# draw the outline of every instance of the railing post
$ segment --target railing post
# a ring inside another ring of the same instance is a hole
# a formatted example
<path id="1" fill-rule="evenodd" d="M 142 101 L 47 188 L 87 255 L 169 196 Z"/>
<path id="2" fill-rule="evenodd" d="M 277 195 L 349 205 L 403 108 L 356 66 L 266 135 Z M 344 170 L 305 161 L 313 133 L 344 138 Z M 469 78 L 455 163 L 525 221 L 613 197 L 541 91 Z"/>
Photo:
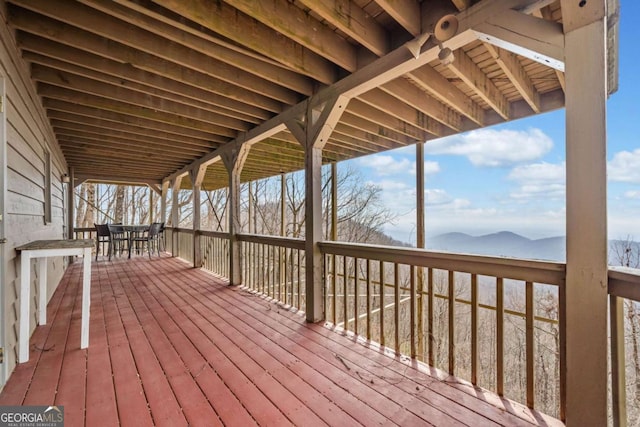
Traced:
<path id="1" fill-rule="evenodd" d="M 237 233 L 241 231 L 240 208 L 240 177 L 243 166 L 249 151 L 249 146 L 245 144 L 233 150 L 223 153 L 221 157 L 227 170 L 229 179 L 229 199 L 227 203 L 229 242 L 229 281 L 231 285 L 238 285 L 242 284 L 241 258 L 241 244 L 237 238 Z"/>
<path id="2" fill-rule="evenodd" d="M 606 157 L 607 43 L 606 0 L 584 1 L 562 0 L 563 26 L 565 35 L 566 119 L 566 187 L 567 268 L 561 319 L 561 370 L 564 374 L 561 384 L 561 396 L 565 404 L 560 413 L 568 426 L 607 425 L 607 232 Z"/>
<path id="3" fill-rule="evenodd" d="M 68 214 L 67 223 L 68 230 L 67 234 L 69 239 L 74 239 L 75 215 L 75 183 L 74 168 L 70 166 L 69 171 L 69 182 L 67 185 L 67 204 L 68 202 L 67 209 Z M 68 256 L 68 263 L 71 264 L 74 262 L 74 256 Z"/>
<path id="4" fill-rule="evenodd" d="M 324 319 L 323 298 L 323 259 L 318 244 L 322 239 L 322 193 L 321 184 L 322 150 L 329 138 L 335 125 L 346 108 L 348 102 L 347 98 L 339 96 L 329 100 L 321 105 L 313 105 L 313 98 L 310 99 L 304 120 L 291 120 L 285 124 L 303 147 L 305 151 L 305 285 L 305 303 L 306 321 L 311 322 L 316 322 Z"/>
<path id="5" fill-rule="evenodd" d="M 179 244 L 178 246 L 179 233 L 176 231 L 179 227 L 180 216 L 179 207 L 179 192 L 182 180 L 182 176 L 177 176 L 172 183 L 172 196 L 171 219 L 172 226 L 175 230 L 171 233 L 172 237 L 172 242 L 171 249 L 172 256 L 181 255 L 176 253 L 176 247 L 179 253 Z"/>

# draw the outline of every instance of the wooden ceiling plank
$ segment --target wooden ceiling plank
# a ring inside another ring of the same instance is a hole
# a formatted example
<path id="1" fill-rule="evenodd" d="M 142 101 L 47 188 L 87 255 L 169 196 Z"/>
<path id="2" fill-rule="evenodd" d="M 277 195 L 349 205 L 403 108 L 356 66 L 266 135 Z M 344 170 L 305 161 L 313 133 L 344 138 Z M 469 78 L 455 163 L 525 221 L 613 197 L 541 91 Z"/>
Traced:
<path id="1" fill-rule="evenodd" d="M 544 19 L 549 21 L 553 21 L 552 11 L 549 5 L 546 6 L 539 9 L 540 17 Z M 565 81 L 564 72 L 554 68 L 555 73 L 557 77 L 562 90 L 566 92 L 565 85 Z"/>
<path id="2" fill-rule="evenodd" d="M 223 80 L 215 76 L 215 67 L 209 70 L 209 74 L 194 70 L 137 49 L 104 38 L 86 31 L 40 15 L 29 10 L 10 8 L 11 24 L 16 28 L 46 38 L 129 65 L 176 80 L 186 82 L 229 98 L 266 109 L 277 113 L 282 111 L 282 102 L 252 90 L 243 90 L 233 82 Z"/>
<path id="3" fill-rule="evenodd" d="M 242 69 L 230 65 L 171 41 L 117 19 L 84 5 L 63 0 L 48 0 L 44 2 L 34 2 L 27 0 L 12 0 L 12 3 L 91 33 L 101 36 L 157 57 L 223 80 L 241 87 L 247 90 L 262 94 L 288 104 L 293 104 L 297 102 L 299 95 L 293 91 L 273 84 Z"/>
<path id="4" fill-rule="evenodd" d="M 117 112 L 148 119 L 212 133 L 216 135 L 233 138 L 237 133 L 226 128 L 199 120 L 175 114 L 167 113 L 123 102 L 102 98 L 98 96 L 40 83 L 38 85 L 38 93 L 42 96 L 48 98 L 61 100 L 100 109 Z"/>
<path id="5" fill-rule="evenodd" d="M 485 46 L 491 55 L 495 60 L 521 95 L 536 113 L 541 113 L 539 94 L 528 75 L 521 64 L 516 55 L 508 51 L 499 48 L 485 42 Z"/>
<path id="6" fill-rule="evenodd" d="M 80 116 L 89 119 L 96 119 L 113 123 L 122 128 L 127 127 L 133 132 L 145 135 L 152 134 L 157 132 L 164 133 L 172 136 L 167 139 L 176 138 L 176 137 L 188 143 L 191 139 L 198 140 L 203 144 L 216 144 L 216 146 L 227 141 L 227 139 L 205 131 L 182 127 L 120 113 L 86 106 L 62 100 L 50 99 L 43 99 L 43 105 L 47 110 L 48 117 L 56 117 L 69 120 L 68 115 L 70 114 L 76 117 Z"/>
<path id="7" fill-rule="evenodd" d="M 23 51 L 23 57 L 26 61 L 64 70 L 97 80 L 102 79 L 106 82 L 119 83 L 123 85 L 138 85 L 139 90 L 208 110 L 214 106 L 218 112 L 227 116 L 251 122 L 258 122 L 272 117 L 272 113 L 265 110 L 230 99 L 175 80 L 170 79 L 124 64 L 104 58 L 70 47 L 61 45 L 28 33 L 20 32 L 18 42 Z M 26 44 L 24 39 L 30 39 Z"/>
<path id="8" fill-rule="evenodd" d="M 467 85 L 471 88 L 501 116 L 506 120 L 509 120 L 509 103 L 501 92 L 495 85 L 462 49 L 459 49 L 454 52 L 455 59 L 452 63 L 448 65 L 449 69 Z"/>
<path id="9" fill-rule="evenodd" d="M 206 38 L 202 32 L 197 35 L 184 29 L 189 28 L 174 21 L 156 19 L 158 15 L 146 8 L 147 13 L 143 13 L 138 9 L 131 7 L 132 2 L 115 2 L 111 0 L 80 0 L 80 2 L 131 24 L 145 29 L 161 37 L 166 38 L 203 54 L 217 59 L 235 67 L 247 71 L 271 82 L 308 96 L 312 94 L 314 89 L 312 79 L 257 57 L 257 55 L 250 56 L 238 49 L 232 49 L 211 38 Z"/>
<path id="10" fill-rule="evenodd" d="M 420 35 L 422 31 L 420 18 L 421 14 L 420 5 L 418 1 L 414 0 L 374 0 L 381 7 L 396 21 L 411 34 L 414 36 Z"/>
<path id="11" fill-rule="evenodd" d="M 254 19 L 246 15 L 238 13 L 236 9 L 220 1 L 212 3 L 207 0 L 153 0 L 154 2 L 207 28 L 254 51 L 262 52 L 264 55 L 274 59 L 296 71 L 313 78 L 322 83 L 329 84 L 335 82 L 337 78 L 337 69 L 332 63 L 316 53 L 285 37 Z M 270 43 L 263 43 L 268 39 Z"/>
<path id="12" fill-rule="evenodd" d="M 242 131 L 250 129 L 250 124 L 243 121 L 209 111 L 179 103 L 140 92 L 129 87 L 118 86 L 108 83 L 100 82 L 77 75 L 34 64 L 31 77 L 35 81 L 62 88 L 74 90 L 141 107 L 151 109 L 155 111 L 184 116 L 197 120 L 230 129 Z"/>
<path id="13" fill-rule="evenodd" d="M 382 56 L 389 52 L 389 37 L 386 30 L 376 22 L 377 21 L 351 0 L 326 0 L 322 1 L 312 0 L 298 0 L 304 5 L 315 12 L 321 17 L 358 42 L 378 56 Z"/>

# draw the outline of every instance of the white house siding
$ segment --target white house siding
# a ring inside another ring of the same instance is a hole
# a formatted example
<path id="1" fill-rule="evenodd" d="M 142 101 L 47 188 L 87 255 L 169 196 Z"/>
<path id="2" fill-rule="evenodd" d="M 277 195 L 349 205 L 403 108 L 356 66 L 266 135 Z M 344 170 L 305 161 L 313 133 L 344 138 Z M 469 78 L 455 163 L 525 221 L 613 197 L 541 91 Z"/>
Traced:
<path id="1" fill-rule="evenodd" d="M 4 218 L 7 242 L 4 246 L 5 255 L 4 276 L 1 283 L 4 300 L 2 326 L 5 332 L 5 361 L 9 375 L 15 368 L 17 357 L 19 294 L 19 258 L 14 248 L 31 240 L 64 238 L 65 229 L 65 191 L 60 177 L 67 171 L 66 163 L 57 144 L 34 84 L 29 77 L 29 66 L 20 57 L 12 30 L 6 27 L 6 6 L 4 1 L 0 0 L 0 75 L 4 77 L 7 98 L 4 102 L 7 120 L 6 132 L 7 142 L 7 187 Z M 48 259 L 48 299 L 53 294 L 64 272 L 67 263 L 63 257 Z M 51 164 L 52 221 L 45 224 L 45 151 L 50 152 Z M 33 262 L 32 269 L 30 330 L 35 330 L 38 294 L 36 286 L 37 272 Z"/>

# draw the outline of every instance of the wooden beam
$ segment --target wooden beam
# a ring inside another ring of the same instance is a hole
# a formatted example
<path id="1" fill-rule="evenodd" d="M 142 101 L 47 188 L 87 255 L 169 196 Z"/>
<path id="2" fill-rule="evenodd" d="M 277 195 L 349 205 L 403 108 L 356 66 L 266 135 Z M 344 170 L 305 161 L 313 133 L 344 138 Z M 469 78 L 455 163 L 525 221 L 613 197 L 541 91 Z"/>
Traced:
<path id="1" fill-rule="evenodd" d="M 420 18 L 421 14 L 419 2 L 415 0 L 375 0 L 376 3 L 382 8 L 396 21 L 412 35 L 417 36 L 421 34 L 421 25 Z"/>
<path id="2" fill-rule="evenodd" d="M 493 45 L 486 43 L 484 45 L 490 54 L 495 60 L 521 95 L 536 113 L 541 113 L 539 94 L 528 75 L 522 66 L 516 55 L 510 52 Z"/>
<path id="3" fill-rule="evenodd" d="M 327 0 L 323 1 L 309 0 L 299 0 L 303 4 L 321 17 L 358 42 L 378 56 L 382 56 L 389 52 L 389 37 L 385 29 L 371 16 L 351 0 Z M 343 38 L 340 43 L 344 43 Z"/>
<path id="4" fill-rule="evenodd" d="M 461 48 L 454 52 L 455 60 L 449 65 L 449 69 L 467 85 L 471 88 L 501 116 L 506 120 L 509 120 L 509 103 L 501 92 L 485 74 Z"/>
<path id="5" fill-rule="evenodd" d="M 459 11 L 461 11 L 465 10 L 470 6 L 471 2 L 471 0 L 451 0 L 452 2 Z"/>
<path id="6" fill-rule="evenodd" d="M 197 23 L 227 38 L 276 60 L 297 72 L 312 77 L 320 82 L 327 84 L 335 82 L 337 75 L 336 67 L 321 56 L 304 47 L 292 40 L 282 36 L 277 32 L 245 14 L 238 13 L 237 9 L 222 2 L 217 2 L 213 4 L 206 0 L 152 0 L 156 3 Z M 237 31 L 240 27 L 244 31 Z M 264 43 L 267 39 L 270 43 Z"/>
<path id="7" fill-rule="evenodd" d="M 564 71 L 564 36 L 561 24 L 532 16 L 512 10 L 506 10 L 501 13 L 491 17 L 484 22 L 474 27 L 479 40 L 492 44 L 560 71 Z"/>

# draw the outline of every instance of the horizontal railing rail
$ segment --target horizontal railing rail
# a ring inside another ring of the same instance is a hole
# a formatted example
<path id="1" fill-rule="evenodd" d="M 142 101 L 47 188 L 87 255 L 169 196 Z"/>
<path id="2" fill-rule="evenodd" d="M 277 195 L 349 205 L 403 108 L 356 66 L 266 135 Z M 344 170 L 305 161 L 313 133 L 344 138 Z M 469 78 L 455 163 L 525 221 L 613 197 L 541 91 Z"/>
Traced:
<path id="1" fill-rule="evenodd" d="M 238 234 L 237 237 L 239 241 L 261 244 L 278 246 L 283 247 L 300 250 L 305 250 L 305 243 L 304 239 L 295 238 L 291 238 L 276 236 L 263 235 L 251 234 Z"/>

